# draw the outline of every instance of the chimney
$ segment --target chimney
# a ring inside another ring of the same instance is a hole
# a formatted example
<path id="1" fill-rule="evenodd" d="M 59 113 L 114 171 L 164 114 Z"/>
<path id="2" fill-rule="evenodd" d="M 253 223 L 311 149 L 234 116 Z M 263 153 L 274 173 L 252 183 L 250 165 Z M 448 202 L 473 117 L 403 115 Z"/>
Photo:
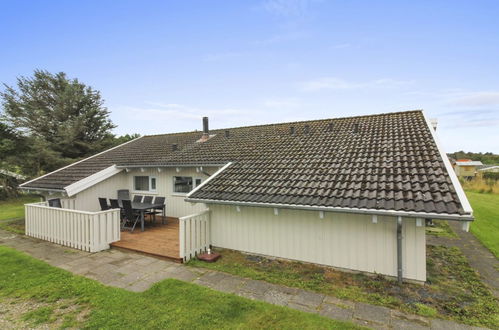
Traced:
<path id="1" fill-rule="evenodd" d="M 437 118 L 431 118 L 430 121 L 431 125 L 435 131 L 437 130 L 438 120 Z"/>
<path id="2" fill-rule="evenodd" d="M 206 139 L 209 135 L 209 130 L 208 117 L 203 117 L 203 137 L 206 137 Z"/>
<path id="3" fill-rule="evenodd" d="M 203 117 L 203 133 L 200 139 L 197 141 L 195 142 L 205 142 L 209 140 L 210 138 L 208 122 L 208 117 Z"/>

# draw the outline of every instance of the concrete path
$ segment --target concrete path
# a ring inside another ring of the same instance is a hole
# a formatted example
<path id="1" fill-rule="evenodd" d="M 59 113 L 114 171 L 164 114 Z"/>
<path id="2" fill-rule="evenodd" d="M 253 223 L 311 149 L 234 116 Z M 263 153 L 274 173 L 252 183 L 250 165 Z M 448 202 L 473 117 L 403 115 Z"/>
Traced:
<path id="1" fill-rule="evenodd" d="M 496 298 L 499 298 L 499 261 L 472 233 L 461 230 L 460 223 L 453 221 L 448 221 L 449 225 L 459 238 L 450 238 L 427 235 L 427 244 L 435 245 L 454 246 L 459 248 L 467 258 L 472 268 L 474 268 L 479 274 L 484 283 L 486 283 L 490 287 L 493 294 Z"/>
<path id="2" fill-rule="evenodd" d="M 216 290 L 295 309 L 307 312 L 316 313 L 333 319 L 349 321 L 372 328 L 380 329 L 478 329 L 478 328 L 447 321 L 435 319 L 430 319 L 378 306 L 361 303 L 357 303 L 300 289 L 287 287 L 235 276 L 220 272 L 186 266 L 168 261 L 138 254 L 115 249 L 91 254 L 35 239 L 10 233 L 0 230 L 0 243 L 24 252 L 34 257 L 45 261 L 50 264 L 101 282 L 107 285 L 118 287 L 137 292 L 145 291 L 156 282 L 169 278 L 190 282 Z"/>

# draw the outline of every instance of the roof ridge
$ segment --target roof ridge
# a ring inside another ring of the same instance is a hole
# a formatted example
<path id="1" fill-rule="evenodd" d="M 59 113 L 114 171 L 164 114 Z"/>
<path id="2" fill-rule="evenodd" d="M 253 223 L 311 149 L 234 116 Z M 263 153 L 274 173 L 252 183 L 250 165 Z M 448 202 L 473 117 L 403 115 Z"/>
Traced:
<path id="1" fill-rule="evenodd" d="M 252 128 L 283 125 L 290 124 L 296 124 L 316 122 L 322 121 L 333 120 L 348 119 L 359 118 L 363 118 L 388 115 L 392 115 L 408 113 L 421 112 L 424 110 L 422 109 L 415 109 L 411 110 L 399 111 L 391 112 L 387 112 L 375 114 L 353 116 L 335 117 L 316 119 L 298 121 L 282 122 L 277 123 L 261 124 L 245 126 L 241 126 L 221 128 L 213 129 L 209 131 L 221 131 L 233 129 Z M 195 131 L 190 131 L 169 133 L 148 135 L 144 135 L 144 137 L 171 136 L 174 135 L 178 135 L 190 133 L 202 133 L 198 130 L 193 130 Z"/>

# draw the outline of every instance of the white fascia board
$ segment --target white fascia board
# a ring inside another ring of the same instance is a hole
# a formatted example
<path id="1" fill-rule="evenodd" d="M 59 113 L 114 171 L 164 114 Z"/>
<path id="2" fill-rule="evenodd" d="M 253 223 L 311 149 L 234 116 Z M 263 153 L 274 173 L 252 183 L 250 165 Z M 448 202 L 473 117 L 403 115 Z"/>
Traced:
<path id="1" fill-rule="evenodd" d="M 385 216 L 419 218 L 424 218 L 461 221 L 474 221 L 473 217 L 470 215 L 458 215 L 434 213 L 412 212 L 391 210 L 369 209 L 350 208 L 342 207 L 327 207 L 293 204 L 280 204 L 272 203 L 250 202 L 223 200 L 198 199 L 186 198 L 185 202 L 198 203 L 213 204 L 232 205 L 275 208 L 301 210 L 309 210 L 330 212 L 364 214 Z"/>
<path id="2" fill-rule="evenodd" d="M 230 162 L 226 164 L 212 175 L 206 180 L 190 192 L 186 195 L 186 198 L 188 198 L 194 193 L 198 190 L 200 189 L 214 178 L 222 172 L 233 163 L 231 162 Z"/>
<path id="3" fill-rule="evenodd" d="M 42 178 L 65 169 L 82 162 L 98 156 L 127 144 L 138 140 L 139 139 L 143 137 L 144 136 L 141 136 L 137 138 L 121 144 L 112 148 L 106 150 L 86 158 L 76 162 L 63 167 L 51 172 L 23 183 L 18 187 L 22 187 L 25 185 Z"/>
<path id="4" fill-rule="evenodd" d="M 443 150 L 440 143 L 435 131 L 432 126 L 431 123 L 422 110 L 423 117 L 426 121 L 429 130 L 433 138 L 438 149 L 447 171 L 449 176 L 458 196 L 460 202 L 462 206 L 465 213 L 473 214 L 473 210 L 470 204 L 455 172 L 451 165 L 451 164 L 446 154 Z"/>
<path id="5" fill-rule="evenodd" d="M 114 165 L 91 175 L 85 178 L 65 187 L 66 192 L 69 197 L 73 196 L 82 191 L 102 181 L 123 171 L 123 169 L 119 169 Z"/>

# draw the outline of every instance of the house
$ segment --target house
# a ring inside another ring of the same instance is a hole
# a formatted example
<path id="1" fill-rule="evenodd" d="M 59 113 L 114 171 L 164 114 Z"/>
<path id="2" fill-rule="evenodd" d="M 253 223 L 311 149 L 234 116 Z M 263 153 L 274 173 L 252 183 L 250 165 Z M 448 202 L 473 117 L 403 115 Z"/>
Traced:
<path id="1" fill-rule="evenodd" d="M 197 131 L 141 137 L 23 184 L 24 189 L 41 192 L 47 196 L 62 196 L 65 208 L 94 212 L 99 210 L 97 197 L 116 198 L 117 189 L 129 189 L 132 193 L 167 196 L 166 210 L 169 216 L 180 217 L 180 255 L 185 260 L 209 246 L 221 247 L 257 254 L 326 265 L 341 269 L 382 274 L 422 282 L 426 281 L 425 219 L 444 219 L 461 222 L 465 231 L 473 219 L 471 207 L 447 158 L 437 141 L 434 129 L 421 110 L 363 116 L 208 130 L 208 118 L 203 118 L 203 132 Z M 39 222 L 47 221 L 48 208 L 41 211 L 27 210 L 27 218 L 40 213 Z M 89 226 L 89 233 L 99 236 L 99 230 Z M 203 234 L 204 245 L 199 245 Z"/>
<path id="2" fill-rule="evenodd" d="M 468 179 L 475 177 L 477 173 L 478 167 L 483 166 L 482 162 L 478 161 L 474 161 L 469 159 L 459 159 L 454 162 L 453 166 L 457 176 L 460 177 Z"/>
<path id="3" fill-rule="evenodd" d="M 477 169 L 477 171 L 480 173 L 483 173 L 487 172 L 498 173 L 499 171 L 499 166 L 497 165 L 484 165 Z"/>

